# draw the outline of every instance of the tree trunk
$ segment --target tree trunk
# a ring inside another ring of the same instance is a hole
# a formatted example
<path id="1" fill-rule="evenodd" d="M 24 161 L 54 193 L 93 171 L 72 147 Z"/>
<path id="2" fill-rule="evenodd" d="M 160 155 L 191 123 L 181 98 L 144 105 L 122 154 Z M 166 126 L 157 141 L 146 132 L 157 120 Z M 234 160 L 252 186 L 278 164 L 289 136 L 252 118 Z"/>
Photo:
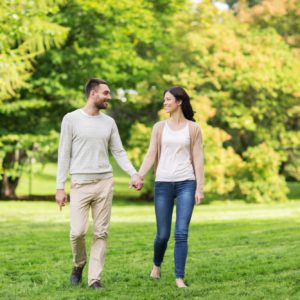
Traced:
<path id="1" fill-rule="evenodd" d="M 19 182 L 20 176 L 11 176 L 6 173 L 5 172 L 1 174 L 0 185 L 0 199 L 16 199 L 16 189 Z M 26 157 L 26 152 L 21 150 L 17 149 L 13 152 L 10 152 L 5 154 L 5 156 L 3 160 L 3 169 L 6 170 L 10 170 L 15 168 L 15 164 L 17 163 L 18 165 L 18 170 L 23 167 Z M 17 171 L 13 173 L 21 174 L 21 172 Z"/>
<path id="2" fill-rule="evenodd" d="M 2 174 L 2 180 L 0 181 L 0 185 L 1 189 L 0 196 L 1 199 L 16 199 L 16 189 L 19 181 L 19 177 L 13 178 L 4 174 Z"/>

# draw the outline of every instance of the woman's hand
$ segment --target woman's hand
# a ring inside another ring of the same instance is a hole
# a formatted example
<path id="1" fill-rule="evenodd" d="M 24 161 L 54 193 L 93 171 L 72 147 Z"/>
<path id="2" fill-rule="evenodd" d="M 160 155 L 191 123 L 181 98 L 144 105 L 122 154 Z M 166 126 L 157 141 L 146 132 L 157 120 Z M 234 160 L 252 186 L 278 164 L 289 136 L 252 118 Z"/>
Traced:
<path id="1" fill-rule="evenodd" d="M 195 204 L 198 205 L 202 203 L 204 198 L 203 192 L 202 194 L 200 191 L 196 191 L 195 196 Z"/>
<path id="2" fill-rule="evenodd" d="M 135 174 L 131 177 L 131 180 L 129 184 L 129 188 L 135 188 L 138 192 L 143 186 L 143 178 L 137 173 Z"/>

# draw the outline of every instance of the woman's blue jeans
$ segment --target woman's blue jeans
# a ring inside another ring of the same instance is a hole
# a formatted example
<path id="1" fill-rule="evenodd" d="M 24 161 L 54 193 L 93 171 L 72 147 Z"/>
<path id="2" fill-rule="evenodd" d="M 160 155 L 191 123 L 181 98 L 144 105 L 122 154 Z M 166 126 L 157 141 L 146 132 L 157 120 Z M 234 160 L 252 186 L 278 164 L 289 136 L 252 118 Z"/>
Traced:
<path id="1" fill-rule="evenodd" d="M 188 237 L 188 229 L 194 206 L 195 200 L 196 180 L 185 180 L 187 181 L 173 182 L 155 182 L 155 192 L 154 196 L 157 231 L 154 243 L 154 263 L 156 266 L 160 266 L 163 260 L 167 245 L 170 235 L 171 229 L 174 200 L 176 197 L 176 212 L 175 235 L 174 262 L 175 260 L 175 272 L 176 278 L 184 278 L 186 261 L 188 249 L 187 241 Z"/>

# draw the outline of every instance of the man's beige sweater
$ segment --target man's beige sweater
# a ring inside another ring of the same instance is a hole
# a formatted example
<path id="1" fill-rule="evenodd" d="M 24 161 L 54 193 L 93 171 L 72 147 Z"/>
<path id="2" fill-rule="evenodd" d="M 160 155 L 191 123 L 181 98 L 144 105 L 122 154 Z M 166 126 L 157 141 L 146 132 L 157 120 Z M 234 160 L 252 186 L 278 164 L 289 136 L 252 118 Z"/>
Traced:
<path id="1" fill-rule="evenodd" d="M 110 117 L 101 112 L 98 116 L 91 116 L 79 109 L 65 115 L 62 122 L 59 148 L 58 153 L 58 166 L 56 186 L 57 189 L 63 189 L 69 172 L 72 176 L 72 181 L 82 181 L 112 177 L 112 168 L 109 161 L 109 148 L 121 168 L 131 176 L 137 172 L 129 160 L 122 144 L 115 121 Z"/>

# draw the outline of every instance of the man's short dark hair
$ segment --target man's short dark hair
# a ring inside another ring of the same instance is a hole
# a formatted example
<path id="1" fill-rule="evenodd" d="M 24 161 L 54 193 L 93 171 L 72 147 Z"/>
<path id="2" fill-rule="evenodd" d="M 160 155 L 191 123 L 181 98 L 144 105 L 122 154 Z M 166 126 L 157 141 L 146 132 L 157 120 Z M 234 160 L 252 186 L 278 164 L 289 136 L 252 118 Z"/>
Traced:
<path id="1" fill-rule="evenodd" d="M 101 84 L 109 85 L 108 84 L 106 81 L 99 79 L 93 78 L 88 80 L 85 86 L 85 92 L 87 99 L 89 96 L 91 91 L 95 89 Z"/>

